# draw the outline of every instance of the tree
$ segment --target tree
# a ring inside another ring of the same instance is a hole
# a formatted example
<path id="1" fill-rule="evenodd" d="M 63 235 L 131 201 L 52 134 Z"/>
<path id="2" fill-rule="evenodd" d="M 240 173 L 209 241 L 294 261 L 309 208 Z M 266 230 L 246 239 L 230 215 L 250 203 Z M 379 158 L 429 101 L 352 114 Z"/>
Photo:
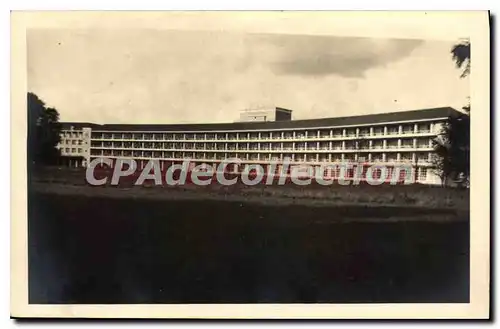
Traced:
<path id="1" fill-rule="evenodd" d="M 452 57 L 456 64 L 457 68 L 464 70 L 461 75 L 462 78 L 470 74 L 470 43 L 468 40 L 464 40 L 459 43 L 453 46 L 451 51 Z"/>
<path id="2" fill-rule="evenodd" d="M 60 137 L 61 125 L 59 121 L 59 114 L 57 110 L 53 108 L 47 108 L 42 100 L 38 96 L 33 93 L 28 93 L 27 97 L 28 123 L 28 134 L 27 139 L 28 145 L 28 163 L 31 165 L 35 164 L 48 165 L 56 164 L 60 156 L 59 150 L 56 147 L 60 141 Z"/>
<path id="3" fill-rule="evenodd" d="M 450 117 L 443 127 L 437 139 L 433 141 L 436 155 L 433 161 L 435 171 L 441 178 L 443 185 L 447 183 L 448 177 L 463 185 L 468 185 L 469 181 L 470 171 L 470 102 L 467 106 L 463 107 L 464 113 L 454 117 Z M 453 46 L 451 50 L 452 58 L 458 68 L 463 70 L 460 77 L 463 78 L 470 74 L 471 57 L 470 56 L 470 41 L 464 40 Z"/>
<path id="4" fill-rule="evenodd" d="M 449 178 L 461 185 L 466 185 L 469 183 L 470 169 L 470 116 L 466 113 L 456 116 L 450 117 L 443 127 L 437 139 L 433 140 L 436 157 L 433 160 L 434 170 L 440 177 L 445 186 Z"/>

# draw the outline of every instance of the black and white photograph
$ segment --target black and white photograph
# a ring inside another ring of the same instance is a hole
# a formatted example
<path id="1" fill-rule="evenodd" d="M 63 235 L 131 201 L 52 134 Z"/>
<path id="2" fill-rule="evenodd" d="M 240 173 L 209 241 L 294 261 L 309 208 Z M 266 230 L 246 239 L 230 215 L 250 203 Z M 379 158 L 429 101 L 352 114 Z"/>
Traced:
<path id="1" fill-rule="evenodd" d="M 14 316 L 137 317 L 234 317 L 237 313 L 204 312 L 204 307 L 263 307 L 257 314 L 245 311 L 237 317 L 278 318 L 310 317 L 299 310 L 330 305 L 364 306 L 358 317 L 383 318 L 376 307 L 381 304 L 404 308 L 385 317 L 488 317 L 489 263 L 489 37 L 487 12 L 366 12 L 165 12 L 137 13 L 83 12 L 35 13 L 25 14 L 24 27 L 16 36 L 23 52 L 17 72 L 25 78 L 13 94 L 21 107 L 13 107 L 12 140 L 14 174 L 23 179 L 14 181 L 18 212 L 13 213 L 13 234 L 23 238 L 13 270 L 25 270 L 13 287 L 18 303 L 27 305 Z M 198 305 L 188 311 L 160 313 L 155 307 Z M 89 314 L 91 306 L 116 307 L 117 312 Z M 355 310 L 344 316 L 322 309 L 321 318 L 357 317 Z M 289 314 L 280 316 L 270 307 L 286 306 Z M 46 308 L 29 311 L 31 306 L 55 307 L 52 314 Z M 432 28 L 442 19 L 445 32 Z M 429 307 L 429 313 L 408 306 Z M 441 306 L 451 307 L 449 312 L 438 313 Z M 385 31 L 377 22 L 388 22 Z M 68 316 L 66 306 L 76 307 Z M 120 305 L 132 311 L 120 311 Z"/>

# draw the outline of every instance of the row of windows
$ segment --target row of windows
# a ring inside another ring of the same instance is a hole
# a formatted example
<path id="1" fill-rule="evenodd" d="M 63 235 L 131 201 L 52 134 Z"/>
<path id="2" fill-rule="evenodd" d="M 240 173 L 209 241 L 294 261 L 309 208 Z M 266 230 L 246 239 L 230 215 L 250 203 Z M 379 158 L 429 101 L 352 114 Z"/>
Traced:
<path id="1" fill-rule="evenodd" d="M 354 168 L 348 168 L 346 172 L 342 173 L 342 169 L 338 167 L 336 168 L 327 167 L 323 169 L 322 173 L 325 178 L 338 178 L 342 177 L 349 178 L 354 178 Z M 412 171 L 412 175 L 416 174 L 417 181 L 424 182 L 427 180 L 428 172 L 432 169 L 419 167 L 417 168 L 412 168 L 418 170 Z M 291 166 L 286 169 L 279 165 L 274 168 L 274 173 L 279 175 L 284 173 L 289 174 L 293 171 L 294 166 Z M 245 170 L 245 166 L 237 166 L 230 164 L 225 168 L 225 172 L 242 172 Z M 387 167 L 385 170 L 385 175 L 386 179 L 392 179 L 396 173 L 392 167 Z M 382 175 L 382 169 L 378 168 L 372 168 L 372 177 L 375 179 L 380 179 Z M 210 171 L 215 172 L 216 168 L 212 166 L 209 167 L 202 163 L 197 169 L 206 172 Z M 164 161 L 160 163 L 160 167 L 163 171 L 173 164 Z M 359 171 L 356 175 L 366 178 L 368 167 L 364 168 L 361 174 Z M 400 180 L 404 180 L 407 174 L 404 170 L 399 170 Z M 144 169 L 147 165 L 143 162 L 139 161 L 137 164 L 139 169 Z M 265 165 L 264 169 L 268 174 L 273 168 Z M 191 169 L 195 168 L 197 164 L 192 162 Z M 114 167 L 113 163 L 110 167 Z M 94 158 L 90 160 L 97 159 Z"/>
<path id="2" fill-rule="evenodd" d="M 82 132 L 72 132 L 64 131 L 61 133 L 61 137 L 64 138 L 83 138 L 84 136 Z"/>
<path id="3" fill-rule="evenodd" d="M 389 136 L 405 134 L 426 134 L 431 133 L 431 124 L 425 124 L 393 125 L 367 128 L 346 128 L 299 131 L 254 132 L 200 133 L 122 133 L 100 132 L 92 132 L 91 139 L 114 139 L 137 140 L 240 140 L 256 140 L 279 139 L 317 139 L 366 137 L 385 136 Z"/>
<path id="4" fill-rule="evenodd" d="M 281 153 L 277 154 L 265 153 L 226 153 L 204 152 L 173 152 L 151 151 L 135 151 L 113 150 L 103 150 L 91 149 L 91 156 L 114 157 L 148 158 L 167 159 L 189 159 L 212 160 L 238 159 L 256 161 L 283 161 L 287 158 L 293 161 L 330 162 L 343 161 L 347 160 L 358 161 L 415 162 L 428 162 L 432 159 L 430 152 L 398 153 L 382 153 L 376 152 L 362 155 L 354 154 L 319 154 Z"/>
<path id="5" fill-rule="evenodd" d="M 82 148 L 65 148 L 63 149 L 65 153 L 82 153 Z"/>
<path id="6" fill-rule="evenodd" d="M 313 142 L 269 142 L 259 143 L 237 142 L 228 142 L 224 143 L 206 142 L 195 143 L 191 142 L 166 143 L 164 142 L 113 142 L 91 141 L 91 147 L 94 148 L 143 149 L 174 150 L 207 150 L 230 151 L 251 151 L 268 150 L 272 151 L 293 150 L 303 150 L 307 151 L 322 150 L 360 150 L 383 149 L 401 149 L 428 148 L 432 147 L 432 139 L 428 138 L 408 138 L 410 139 L 388 140 L 360 141 Z"/>
<path id="7" fill-rule="evenodd" d="M 413 167 L 413 171 L 412 174 L 416 174 L 416 179 L 419 181 L 426 181 L 429 173 L 432 169 L 424 167 Z M 340 167 L 327 167 L 323 168 L 323 177 L 340 178 L 342 170 Z M 190 163 L 190 169 L 193 169 L 199 165 L 198 170 L 207 172 L 216 170 L 217 169 L 213 166 L 208 167 L 206 162 Z M 245 170 L 245 164 L 237 165 L 233 163 L 228 163 L 224 170 L 227 172 L 241 172 Z M 286 169 L 279 164 L 274 169 L 275 174 L 283 174 L 285 169 L 286 173 L 290 174 L 295 165 L 292 165 Z M 382 168 L 372 168 L 372 177 L 376 179 L 380 178 L 382 173 Z M 385 174 L 388 179 L 392 178 L 395 173 L 393 167 L 385 167 Z M 166 169 L 172 165 L 172 161 L 161 161 L 159 164 L 162 170 Z M 348 177 L 352 178 L 354 174 L 354 168 L 347 168 L 347 172 L 345 172 L 343 177 Z M 139 169 L 145 169 L 147 160 L 140 160 L 136 163 Z M 368 169 L 368 167 L 364 167 L 360 173 L 357 168 L 356 170 L 362 177 L 366 177 Z M 269 164 L 264 164 L 264 170 L 268 172 L 273 169 Z M 405 178 L 407 172 L 399 170 L 401 180 Z M 90 161 L 99 160 L 99 157 L 93 157 Z M 110 166 L 114 167 L 115 163 Z M 99 165 L 99 162 L 94 165 Z"/>
<path id="8" fill-rule="evenodd" d="M 76 140 L 62 139 L 61 142 L 61 144 L 66 145 L 81 145 L 83 144 L 83 140 Z"/>

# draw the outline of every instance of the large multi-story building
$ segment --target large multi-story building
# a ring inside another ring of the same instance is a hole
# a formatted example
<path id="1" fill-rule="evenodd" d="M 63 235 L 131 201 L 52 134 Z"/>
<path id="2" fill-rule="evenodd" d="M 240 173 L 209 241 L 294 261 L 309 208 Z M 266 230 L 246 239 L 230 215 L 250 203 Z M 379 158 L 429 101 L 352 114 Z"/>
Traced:
<path id="1" fill-rule="evenodd" d="M 356 162 L 366 164 L 383 164 L 390 168 L 397 164 L 406 163 L 413 167 L 416 181 L 425 184 L 440 184 L 440 179 L 432 169 L 433 145 L 432 141 L 439 135 L 442 125 L 450 117 L 461 113 L 449 107 L 436 108 L 379 114 L 344 117 L 303 120 L 291 120 L 291 111 L 279 108 L 274 109 L 275 113 L 262 116 L 246 113 L 242 115 L 240 122 L 230 123 L 196 124 L 118 124 L 64 123 L 60 145 L 61 153 L 71 166 L 87 166 L 93 159 L 135 159 L 138 163 L 139 169 L 143 168 L 149 159 L 158 159 L 163 170 L 175 163 L 180 163 L 189 158 L 193 165 L 219 163 L 227 159 L 238 159 L 243 164 L 259 164 L 266 166 L 273 162 L 282 163 L 285 159 L 293 165 Z M 241 170 L 236 166 L 227 169 L 233 171 Z"/>

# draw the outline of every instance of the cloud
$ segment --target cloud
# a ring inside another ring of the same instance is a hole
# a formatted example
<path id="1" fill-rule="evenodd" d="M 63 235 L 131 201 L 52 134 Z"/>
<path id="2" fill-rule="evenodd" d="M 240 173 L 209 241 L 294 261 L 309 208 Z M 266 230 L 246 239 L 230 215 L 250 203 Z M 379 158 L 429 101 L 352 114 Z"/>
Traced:
<path id="1" fill-rule="evenodd" d="M 97 123 L 144 123 L 233 122 L 239 115 L 239 110 L 264 105 L 285 107 L 294 110 L 294 118 L 299 119 L 373 113 L 457 104 L 461 106 L 469 92 L 467 79 L 460 79 L 460 73 L 449 55 L 452 43 L 439 41 L 394 40 L 325 36 L 305 36 L 270 34 L 246 34 L 226 32 L 195 32 L 148 30 L 58 30 L 38 29 L 28 33 L 28 88 L 49 104 L 59 110 L 63 121 L 93 121 Z"/>
<path id="2" fill-rule="evenodd" d="M 413 50 L 424 43 L 424 40 L 380 39 L 310 36 L 293 36 L 284 35 L 280 36 L 263 36 L 264 41 L 275 48 L 275 59 L 270 63 L 272 69 L 276 74 L 287 75 L 321 76 L 330 75 L 338 75 L 343 77 L 354 78 L 364 77 L 366 71 L 373 68 L 384 66 L 402 59 L 410 55 Z"/>

